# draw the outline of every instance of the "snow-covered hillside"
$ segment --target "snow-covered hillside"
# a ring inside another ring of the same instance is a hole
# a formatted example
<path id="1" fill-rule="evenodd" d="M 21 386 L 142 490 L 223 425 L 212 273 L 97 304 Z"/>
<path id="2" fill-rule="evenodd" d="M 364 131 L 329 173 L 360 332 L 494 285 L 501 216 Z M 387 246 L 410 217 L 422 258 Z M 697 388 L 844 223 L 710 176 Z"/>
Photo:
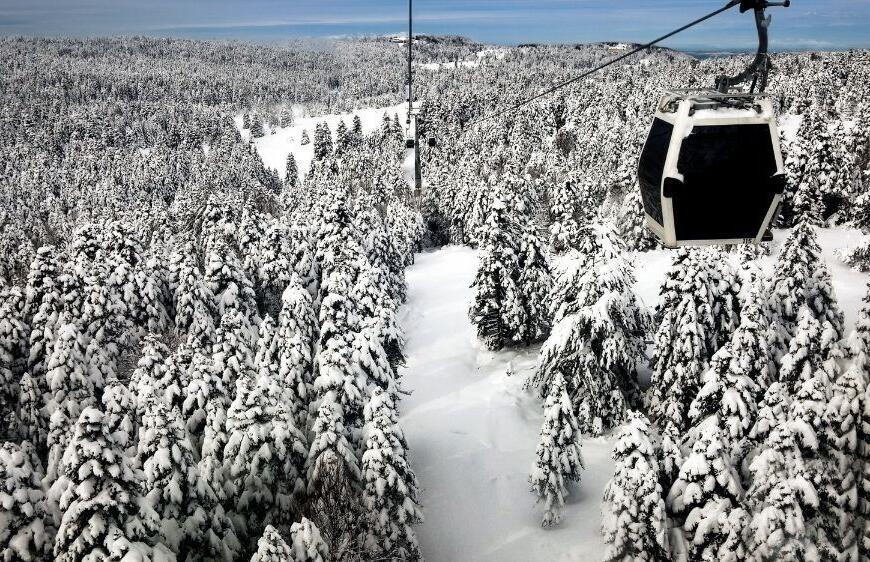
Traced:
<path id="1" fill-rule="evenodd" d="M 418 255 L 416 264 L 408 269 L 409 298 L 400 315 L 406 333 L 408 362 L 401 382 L 410 395 L 401 402 L 402 420 L 411 447 L 411 458 L 422 488 L 422 502 L 426 519 L 418 532 L 424 556 L 431 561 L 471 560 L 510 561 L 546 560 L 601 561 L 605 546 L 599 531 L 603 490 L 614 469 L 610 456 L 614 437 L 584 439 L 583 452 L 586 467 L 579 485 L 568 501 L 561 526 L 546 530 L 539 525 L 540 516 L 527 482 L 542 418 L 540 401 L 522 387 L 537 363 L 539 347 L 493 353 L 480 346 L 466 313 L 474 295 L 470 287 L 478 265 L 478 252 L 465 247 L 451 246 Z M 854 325 L 869 276 L 847 268 L 834 257 L 835 250 L 859 239 L 859 230 L 836 228 L 819 230 L 819 241 L 849 328 Z M 670 249 L 635 254 L 637 277 L 636 292 L 650 309 L 658 302 L 658 292 L 674 252 Z M 769 273 L 787 232 L 776 230 L 772 255 L 758 262 Z"/>
<path id="2" fill-rule="evenodd" d="M 402 422 L 411 447 L 411 459 L 421 485 L 425 521 L 418 532 L 424 556 L 430 561 L 488 560 L 495 561 L 562 560 L 600 561 L 604 546 L 600 532 L 600 497 L 612 471 L 610 439 L 586 440 L 582 446 L 586 468 L 577 492 L 569 500 L 561 527 L 544 531 L 527 480 L 534 457 L 542 416 L 540 403 L 522 388 L 537 359 L 537 349 L 493 353 L 481 348 L 467 314 L 472 296 L 470 285 L 477 267 L 477 252 L 464 247 L 452 246 L 418 256 L 417 263 L 408 270 L 409 296 L 403 314 L 408 360 L 402 384 L 412 394 L 401 402 Z"/>
<path id="3" fill-rule="evenodd" d="M 316 123 L 326 122 L 333 135 L 334 141 L 339 122 L 344 121 L 349 128 L 355 116 L 359 116 L 362 124 L 363 133 L 368 134 L 378 129 L 381 125 L 384 112 L 392 118 L 397 114 L 403 124 L 407 114 L 407 104 L 400 105 L 377 108 L 366 108 L 347 113 L 315 116 L 297 117 L 290 127 L 278 127 L 266 131 L 265 136 L 254 139 L 254 144 L 265 166 L 275 169 L 283 180 L 285 179 L 287 155 L 292 152 L 296 160 L 300 179 L 308 172 L 314 155 L 313 143 L 302 145 L 302 134 L 305 130 L 312 139 Z M 250 139 L 250 132 L 243 128 L 243 117 L 239 115 L 235 117 L 235 124 L 245 140 Z"/>

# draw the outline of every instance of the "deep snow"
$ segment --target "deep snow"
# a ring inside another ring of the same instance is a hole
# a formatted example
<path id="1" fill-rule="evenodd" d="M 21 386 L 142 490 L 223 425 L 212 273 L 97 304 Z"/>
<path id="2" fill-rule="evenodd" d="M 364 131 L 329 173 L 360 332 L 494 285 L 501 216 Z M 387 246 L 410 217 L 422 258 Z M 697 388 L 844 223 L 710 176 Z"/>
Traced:
<path id="1" fill-rule="evenodd" d="M 401 402 L 402 422 L 411 450 L 411 462 L 420 482 L 425 521 L 418 531 L 424 557 L 431 561 L 502 561 L 559 560 L 600 561 L 604 547 L 600 532 L 600 498 L 613 469 L 610 454 L 612 441 L 605 439 L 584 439 L 583 454 L 586 467 L 582 480 L 569 499 L 560 528 L 541 529 L 540 512 L 526 482 L 533 460 L 542 417 L 541 403 L 521 387 L 537 360 L 537 348 L 515 352 L 490 353 L 480 346 L 466 313 L 473 294 L 470 288 L 478 264 L 475 250 L 453 246 L 418 255 L 417 263 L 408 270 L 409 300 L 402 310 L 408 360 L 401 385 L 412 394 Z M 510 363 L 514 375 L 505 374 Z"/>
<path id="2" fill-rule="evenodd" d="M 541 402 L 522 388 L 528 374 L 535 368 L 539 347 L 495 353 L 482 349 L 466 314 L 473 295 L 470 286 L 477 268 L 477 252 L 464 247 L 451 246 L 418 255 L 416 264 L 407 270 L 408 301 L 400 313 L 407 340 L 406 351 L 408 360 L 402 381 L 403 388 L 413 393 L 401 402 L 402 420 L 411 451 L 411 461 L 420 481 L 425 521 L 418 531 L 424 556 L 431 561 L 601 561 L 605 547 L 600 532 L 600 501 L 613 469 L 610 453 L 614 438 L 584 439 L 582 448 L 586 468 L 567 505 L 561 525 L 553 530 L 539 527 L 541 511 L 535 504 L 527 482 L 542 419 Z M 835 257 L 834 250 L 854 243 L 861 236 L 857 230 L 840 228 L 819 230 L 819 239 L 840 305 L 845 314 L 848 332 L 853 328 L 869 276 L 850 270 Z M 673 251 L 661 250 L 636 255 L 637 291 L 643 306 L 653 308 Z M 787 232 L 776 231 L 772 254 L 758 263 L 769 275 Z M 729 257 L 738 266 L 736 253 Z"/>

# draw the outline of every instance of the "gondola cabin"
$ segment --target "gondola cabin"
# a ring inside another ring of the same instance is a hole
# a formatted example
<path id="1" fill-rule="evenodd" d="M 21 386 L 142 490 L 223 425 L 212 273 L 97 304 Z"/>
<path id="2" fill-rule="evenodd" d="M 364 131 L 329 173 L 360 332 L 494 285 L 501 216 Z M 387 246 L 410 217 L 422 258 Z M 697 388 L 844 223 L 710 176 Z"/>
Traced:
<path id="1" fill-rule="evenodd" d="M 769 96 L 707 92 L 694 93 L 677 91 L 668 93 L 661 98 L 639 162 L 638 179 L 648 228 L 668 247 L 726 244 L 759 243 L 769 237 L 769 228 L 776 214 L 786 183 L 775 117 Z"/>

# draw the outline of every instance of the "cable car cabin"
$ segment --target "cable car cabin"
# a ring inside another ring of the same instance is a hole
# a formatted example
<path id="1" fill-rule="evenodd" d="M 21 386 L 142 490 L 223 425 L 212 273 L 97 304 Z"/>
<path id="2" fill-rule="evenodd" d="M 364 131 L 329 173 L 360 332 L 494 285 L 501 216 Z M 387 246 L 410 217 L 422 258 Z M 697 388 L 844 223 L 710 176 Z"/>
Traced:
<path id="1" fill-rule="evenodd" d="M 770 238 L 768 229 L 777 211 L 785 186 L 785 177 L 775 116 L 769 98 L 763 95 L 678 92 L 667 93 L 661 99 L 639 162 L 638 177 L 648 228 L 668 247 L 720 244 L 758 243 Z"/>
<path id="2" fill-rule="evenodd" d="M 407 149 L 411 149 L 415 148 L 415 140 L 412 138 L 407 138 L 405 142 L 405 148 Z"/>

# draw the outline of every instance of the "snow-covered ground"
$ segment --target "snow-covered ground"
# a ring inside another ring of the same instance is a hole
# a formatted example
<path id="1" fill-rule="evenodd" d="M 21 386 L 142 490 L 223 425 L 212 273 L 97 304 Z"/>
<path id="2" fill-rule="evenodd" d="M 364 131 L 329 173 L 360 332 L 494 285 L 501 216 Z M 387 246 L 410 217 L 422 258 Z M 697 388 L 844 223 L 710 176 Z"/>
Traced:
<path id="1" fill-rule="evenodd" d="M 485 49 L 476 53 L 476 58 L 467 60 L 462 60 L 443 62 L 433 62 L 416 64 L 416 66 L 422 69 L 432 71 L 438 71 L 443 69 L 460 68 L 473 68 L 478 66 L 487 58 L 499 60 L 503 59 L 507 55 L 508 49 Z"/>
<path id="2" fill-rule="evenodd" d="M 402 421 L 411 449 L 411 461 L 421 484 L 425 523 L 417 530 L 425 557 L 432 561 L 596 561 L 602 558 L 604 546 L 600 532 L 600 500 L 613 468 L 610 455 L 613 439 L 586 439 L 582 445 L 586 469 L 564 512 L 563 523 L 553 530 L 539 527 L 540 513 L 527 484 L 542 419 L 540 402 L 523 389 L 523 383 L 536 364 L 538 348 L 492 353 L 480 347 L 466 313 L 473 295 L 470 287 L 478 264 L 475 250 L 453 246 L 418 255 L 417 263 L 408 270 L 409 298 L 402 310 L 402 322 L 406 335 L 408 361 L 402 384 L 411 394 L 402 401 Z M 819 231 L 819 239 L 848 328 L 852 330 L 869 276 L 848 269 L 833 255 L 837 249 L 854 243 L 860 235 L 857 230 L 838 228 Z M 644 306 L 655 307 L 661 282 L 670 264 L 672 251 L 664 250 L 636 255 L 637 292 Z M 762 259 L 759 264 L 770 273 L 786 232 L 776 232 L 772 256 Z"/>
<path id="3" fill-rule="evenodd" d="M 540 402 L 521 388 L 537 359 L 537 349 L 493 354 L 480 347 L 466 313 L 472 297 L 470 286 L 477 268 L 477 252 L 456 246 L 418 255 L 417 263 L 408 270 L 409 297 L 403 313 L 408 361 L 402 384 L 412 395 L 402 400 L 402 422 L 411 450 L 411 461 L 420 481 L 425 521 L 418 531 L 424 556 L 431 561 L 506 561 L 557 560 L 599 561 L 604 547 L 600 532 L 600 498 L 612 471 L 609 439 L 586 440 L 582 445 L 586 469 L 565 510 L 562 525 L 554 529 L 540 528 L 540 512 L 526 482 L 534 457 L 542 416 Z M 509 364 L 514 375 L 507 374 Z"/>
<path id="4" fill-rule="evenodd" d="M 360 109 L 350 113 L 302 117 L 296 117 L 291 127 L 266 129 L 266 136 L 254 140 L 254 144 L 261 158 L 266 166 L 277 170 L 281 178 L 285 176 L 287 155 L 292 151 L 295 157 L 300 178 L 307 174 L 313 155 L 314 129 L 317 123 L 325 121 L 332 132 L 334 141 L 339 122 L 343 120 L 348 128 L 352 127 L 354 115 L 359 115 L 362 124 L 363 132 L 367 134 L 377 130 L 381 125 L 384 113 L 388 114 L 391 119 L 397 114 L 403 124 L 407 114 L 407 103 L 388 107 Z M 243 117 L 240 115 L 235 118 L 237 128 L 247 140 L 249 132 L 242 128 Z M 307 130 L 310 142 L 305 145 L 300 144 L 303 130 Z"/>

